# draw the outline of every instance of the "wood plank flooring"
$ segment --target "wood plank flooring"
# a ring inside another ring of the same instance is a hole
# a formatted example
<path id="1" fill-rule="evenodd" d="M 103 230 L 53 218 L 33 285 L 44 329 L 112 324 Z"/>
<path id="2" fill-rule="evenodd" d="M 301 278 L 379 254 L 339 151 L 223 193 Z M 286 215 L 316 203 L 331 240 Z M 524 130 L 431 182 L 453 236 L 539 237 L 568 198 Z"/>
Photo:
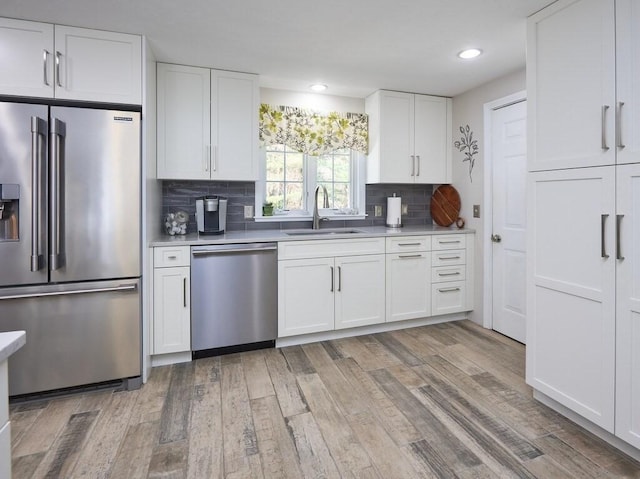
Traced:
<path id="1" fill-rule="evenodd" d="M 16 478 L 360 478 L 640 478 L 640 464 L 531 398 L 532 391 L 524 382 L 524 346 L 467 321 L 456 322 L 279 349 L 248 352 L 153 369 L 148 383 L 136 391 L 83 393 L 69 397 L 11 404 L 13 471 Z"/>

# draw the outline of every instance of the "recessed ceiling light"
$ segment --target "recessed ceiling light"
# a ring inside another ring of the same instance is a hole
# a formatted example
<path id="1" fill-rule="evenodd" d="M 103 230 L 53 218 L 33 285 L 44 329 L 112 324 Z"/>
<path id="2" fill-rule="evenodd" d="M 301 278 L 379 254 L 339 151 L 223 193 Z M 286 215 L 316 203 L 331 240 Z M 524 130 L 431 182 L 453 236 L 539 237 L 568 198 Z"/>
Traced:
<path id="1" fill-rule="evenodd" d="M 476 57 L 482 54 L 482 50 L 475 48 L 470 48 L 472 49 L 467 49 L 462 51 L 458 53 L 458 57 L 462 59 L 471 59 Z"/>
<path id="2" fill-rule="evenodd" d="M 324 91 L 328 89 L 328 86 L 325 84 L 317 83 L 310 86 L 310 89 L 316 92 L 320 92 Z"/>

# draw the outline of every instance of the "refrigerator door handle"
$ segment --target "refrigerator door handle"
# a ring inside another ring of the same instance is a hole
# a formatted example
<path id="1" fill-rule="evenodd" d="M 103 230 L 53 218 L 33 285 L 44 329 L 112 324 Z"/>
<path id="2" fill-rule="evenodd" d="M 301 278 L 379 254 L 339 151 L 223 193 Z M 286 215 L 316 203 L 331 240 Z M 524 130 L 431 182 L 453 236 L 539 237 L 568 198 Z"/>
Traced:
<path id="1" fill-rule="evenodd" d="M 49 258 L 49 262 L 50 270 L 56 270 L 62 267 L 64 263 L 63 259 L 65 255 L 61 251 L 62 238 L 61 237 L 61 198 L 62 192 L 61 181 L 63 177 L 63 173 L 61 170 L 62 138 L 66 135 L 66 128 L 65 123 L 52 117 L 50 128 L 50 135 L 49 202 L 50 214 L 49 245 L 50 249 Z"/>
<path id="2" fill-rule="evenodd" d="M 31 116 L 31 123 L 32 149 L 31 153 L 32 168 L 32 210 L 31 233 L 31 257 L 30 264 L 32 273 L 43 268 L 44 264 L 43 257 L 39 250 L 40 244 L 42 217 L 41 204 L 42 206 L 42 170 L 43 158 L 42 139 L 46 132 L 47 126 L 46 121 L 36 116 Z"/>
<path id="3" fill-rule="evenodd" d="M 133 291 L 137 289 L 137 284 L 131 284 L 129 285 L 121 285 L 113 287 L 108 287 L 89 289 L 82 289 L 66 291 L 42 292 L 12 295 L 0 296 L 0 300 L 36 298 L 37 297 L 62 296 L 80 294 L 110 292 L 127 291 Z"/>

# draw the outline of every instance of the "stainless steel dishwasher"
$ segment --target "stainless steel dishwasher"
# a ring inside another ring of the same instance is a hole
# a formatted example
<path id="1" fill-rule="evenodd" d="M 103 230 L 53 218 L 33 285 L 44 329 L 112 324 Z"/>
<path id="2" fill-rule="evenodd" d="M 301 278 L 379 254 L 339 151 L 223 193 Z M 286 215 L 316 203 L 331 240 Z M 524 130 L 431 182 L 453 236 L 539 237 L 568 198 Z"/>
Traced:
<path id="1" fill-rule="evenodd" d="M 277 243 L 249 243 L 200 246 L 191 247 L 191 344 L 194 358 L 264 347 L 274 347 L 277 334 Z"/>

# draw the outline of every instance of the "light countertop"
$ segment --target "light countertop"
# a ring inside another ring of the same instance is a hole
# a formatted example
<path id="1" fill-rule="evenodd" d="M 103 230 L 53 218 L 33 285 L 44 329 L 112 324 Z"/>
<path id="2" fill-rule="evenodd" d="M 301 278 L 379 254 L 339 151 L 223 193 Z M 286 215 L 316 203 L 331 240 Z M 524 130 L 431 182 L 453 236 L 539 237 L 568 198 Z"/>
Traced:
<path id="1" fill-rule="evenodd" d="M 286 233 L 305 231 L 312 232 L 311 228 L 303 230 L 299 229 L 272 229 L 245 231 L 230 231 L 220 235 L 199 235 L 195 233 L 184 235 L 159 235 L 150 241 L 149 246 L 185 246 L 215 244 L 264 242 L 291 241 L 348 238 L 369 237 L 404 236 L 446 234 L 473 234 L 475 230 L 465 228 L 461 229 L 436 226 L 410 226 L 398 228 L 389 228 L 382 226 L 367 227 L 323 228 L 317 234 L 291 235 Z M 325 228 L 334 231 L 329 235 L 321 233 Z M 341 233 L 340 231 L 350 231 L 357 230 L 359 233 Z"/>
<path id="2" fill-rule="evenodd" d="M 23 346 L 26 342 L 26 335 L 25 331 L 13 331 L 9 332 L 4 332 L 0 333 L 0 362 L 4 361 L 15 352 Z"/>

